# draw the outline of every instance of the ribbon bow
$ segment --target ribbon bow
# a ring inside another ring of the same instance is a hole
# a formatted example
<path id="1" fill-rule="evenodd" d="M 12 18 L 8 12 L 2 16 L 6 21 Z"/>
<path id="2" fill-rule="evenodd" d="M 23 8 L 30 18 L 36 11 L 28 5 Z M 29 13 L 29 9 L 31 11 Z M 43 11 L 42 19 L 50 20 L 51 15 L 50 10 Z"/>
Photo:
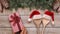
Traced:
<path id="1" fill-rule="evenodd" d="M 15 12 L 12 16 L 11 14 L 11 19 L 13 19 L 9 21 L 11 22 L 14 22 L 13 25 L 16 25 L 14 24 L 19 23 L 21 18 L 18 16 L 17 15 Z M 14 15 L 14 16 L 13 17 L 13 15 Z"/>

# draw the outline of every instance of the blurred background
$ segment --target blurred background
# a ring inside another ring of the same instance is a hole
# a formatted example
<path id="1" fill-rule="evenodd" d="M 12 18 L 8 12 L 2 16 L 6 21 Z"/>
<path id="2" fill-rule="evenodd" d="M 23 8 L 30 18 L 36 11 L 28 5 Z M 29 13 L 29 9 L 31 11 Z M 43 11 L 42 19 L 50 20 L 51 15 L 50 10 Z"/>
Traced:
<path id="1" fill-rule="evenodd" d="M 7 9 L 11 9 L 16 8 L 14 9 L 21 8 L 29 8 L 31 11 L 32 8 L 44 10 L 45 9 L 53 10 L 57 12 L 60 12 L 60 0 L 0 0 L 0 10 L 1 12 L 3 8 Z"/>
<path id="2" fill-rule="evenodd" d="M 31 10 L 36 9 L 41 10 L 41 12 L 44 12 L 45 9 L 53 10 L 54 11 L 54 15 L 55 21 L 54 20 L 55 24 L 53 28 L 53 26 L 50 25 L 52 24 L 47 25 L 45 32 L 45 34 L 60 34 L 60 13 L 59 15 L 60 11 L 60 0 L 0 0 L 0 34 L 13 34 L 12 31 L 12 29 L 9 22 L 8 18 L 11 13 L 12 15 L 12 9 L 14 9 L 18 10 L 19 7 L 19 10 L 20 8 L 19 13 L 24 25 L 26 28 L 28 32 L 28 34 L 36 34 L 36 29 L 34 24 L 32 23 L 28 24 L 27 22 L 29 14 L 30 14 Z M 40 28 L 40 34 L 42 30 L 42 25 Z"/>

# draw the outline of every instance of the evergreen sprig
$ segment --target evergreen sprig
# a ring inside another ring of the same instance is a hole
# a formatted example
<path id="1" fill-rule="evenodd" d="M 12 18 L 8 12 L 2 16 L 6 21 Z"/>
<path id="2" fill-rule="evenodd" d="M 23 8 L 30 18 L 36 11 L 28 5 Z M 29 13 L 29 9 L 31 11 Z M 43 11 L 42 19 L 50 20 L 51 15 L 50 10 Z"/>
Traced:
<path id="1" fill-rule="evenodd" d="M 20 7 L 22 8 L 27 7 L 31 8 L 44 9 L 52 9 L 52 4 L 54 0 L 9 0 L 10 5 L 10 9 L 16 8 L 14 9 L 16 9 Z"/>

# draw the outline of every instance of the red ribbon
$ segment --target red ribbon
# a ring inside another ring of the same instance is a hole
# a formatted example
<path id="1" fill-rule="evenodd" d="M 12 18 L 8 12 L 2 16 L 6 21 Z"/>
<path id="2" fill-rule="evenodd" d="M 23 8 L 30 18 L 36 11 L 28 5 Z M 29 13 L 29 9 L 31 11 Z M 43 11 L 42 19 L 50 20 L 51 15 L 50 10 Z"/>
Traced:
<path id="1" fill-rule="evenodd" d="M 12 20 L 10 20 L 10 22 L 14 22 L 13 25 L 16 25 L 14 24 L 19 23 L 21 18 L 20 17 L 16 15 L 16 13 L 13 14 L 14 16 L 11 15 Z"/>

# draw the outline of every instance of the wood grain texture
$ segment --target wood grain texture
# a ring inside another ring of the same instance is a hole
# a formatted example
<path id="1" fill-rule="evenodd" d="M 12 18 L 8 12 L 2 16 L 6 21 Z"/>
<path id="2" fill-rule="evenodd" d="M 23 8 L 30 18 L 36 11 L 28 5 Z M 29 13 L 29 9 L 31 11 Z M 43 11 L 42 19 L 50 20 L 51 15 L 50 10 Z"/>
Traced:
<path id="1" fill-rule="evenodd" d="M 0 16 L 0 27 L 10 27 L 10 22 L 9 24 L 8 16 Z M 22 21 L 25 27 L 34 27 L 36 26 L 32 23 L 28 24 L 27 22 L 28 20 L 28 16 L 21 16 Z M 60 28 L 60 22 L 59 24 L 60 20 L 60 15 L 55 15 L 55 19 L 54 23 L 55 21 L 55 26 L 53 27 L 55 27 L 58 28 L 56 27 Z M 46 27 L 51 27 L 51 24 L 50 24 Z"/>
<path id="2" fill-rule="evenodd" d="M 59 34 L 60 32 L 60 28 L 47 28 L 46 27 L 45 34 Z M 0 28 L 0 34 L 12 34 L 12 29 L 10 28 Z M 28 34 L 36 34 L 36 28 L 26 28 L 28 32 Z M 42 30 L 41 29 L 40 27 L 40 34 Z"/>
<path id="3" fill-rule="evenodd" d="M 12 30 L 9 22 L 8 17 L 12 12 L 13 11 L 5 11 L 7 12 L 0 13 L 0 34 L 12 34 Z M 24 11 L 19 12 L 21 16 L 21 18 L 23 22 L 23 23 L 26 28 L 28 32 L 28 34 L 36 34 L 36 29 L 34 24 L 32 23 L 28 24 L 27 22 L 29 14 L 30 13 L 29 10 L 27 12 L 26 10 Z M 60 34 L 60 14 L 55 14 L 55 19 L 54 23 L 55 21 L 55 26 L 53 28 L 50 23 L 49 25 L 48 25 L 46 29 L 45 34 Z M 42 30 L 40 27 L 40 31 Z M 42 27 L 42 26 L 41 25 L 41 27 Z M 40 33 L 41 33 L 42 32 L 40 32 Z"/>

